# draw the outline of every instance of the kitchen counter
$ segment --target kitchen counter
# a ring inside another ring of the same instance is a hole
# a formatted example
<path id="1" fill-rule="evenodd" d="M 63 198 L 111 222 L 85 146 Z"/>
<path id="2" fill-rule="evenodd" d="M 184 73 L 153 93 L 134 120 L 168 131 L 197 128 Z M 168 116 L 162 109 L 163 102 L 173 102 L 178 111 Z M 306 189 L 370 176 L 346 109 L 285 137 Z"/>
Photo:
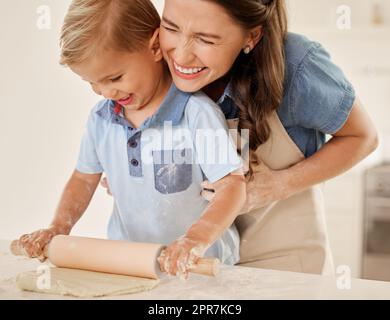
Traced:
<path id="1" fill-rule="evenodd" d="M 297 273 L 258 269 L 238 267 L 221 266 L 221 270 L 217 277 L 212 278 L 190 274 L 190 280 L 184 282 L 174 278 L 163 279 L 158 287 L 150 291 L 136 294 L 109 297 L 105 299 L 145 299 L 149 300 L 172 299 L 204 299 L 208 300 L 229 299 L 255 299 L 259 300 L 270 299 L 390 299 L 390 283 L 384 282 L 352 279 L 350 289 L 339 290 L 336 285 L 341 282 L 337 277 L 329 277 Z M 21 272 L 35 270 L 41 264 L 36 260 L 12 256 L 8 249 L 9 241 L 0 241 L 0 299 L 29 299 L 33 300 L 52 299 L 75 299 L 70 297 L 24 292 L 18 289 L 15 284 L 15 276 Z"/>

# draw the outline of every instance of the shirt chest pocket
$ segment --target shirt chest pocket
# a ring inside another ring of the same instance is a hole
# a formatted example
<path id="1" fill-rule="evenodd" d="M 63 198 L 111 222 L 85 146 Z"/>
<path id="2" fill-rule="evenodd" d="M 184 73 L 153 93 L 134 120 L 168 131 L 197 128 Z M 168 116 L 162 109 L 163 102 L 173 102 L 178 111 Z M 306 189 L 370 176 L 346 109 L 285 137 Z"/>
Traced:
<path id="1" fill-rule="evenodd" d="M 192 182 L 192 149 L 179 149 L 177 150 L 163 150 L 153 151 L 154 180 L 156 190 L 163 194 L 171 194 L 184 191 L 188 189 Z"/>

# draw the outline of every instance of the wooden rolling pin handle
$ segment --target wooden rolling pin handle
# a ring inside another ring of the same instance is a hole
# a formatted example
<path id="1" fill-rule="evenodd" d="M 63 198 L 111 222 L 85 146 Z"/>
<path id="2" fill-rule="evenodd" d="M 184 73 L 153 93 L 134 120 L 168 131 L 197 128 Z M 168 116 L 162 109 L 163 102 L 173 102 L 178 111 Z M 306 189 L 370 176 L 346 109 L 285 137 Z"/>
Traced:
<path id="1" fill-rule="evenodd" d="M 215 276 L 218 274 L 219 270 L 219 260 L 215 258 L 200 258 L 197 262 L 193 267 L 189 268 L 189 272 L 208 276 Z"/>
<path id="2" fill-rule="evenodd" d="M 11 242 L 10 249 L 11 253 L 16 256 L 27 256 L 27 254 L 25 250 L 18 240 L 15 240 Z M 48 258 L 48 250 L 49 246 L 47 245 L 44 249 L 44 257 Z"/>
<path id="3" fill-rule="evenodd" d="M 12 241 L 10 246 L 10 250 L 13 255 L 18 256 L 22 255 L 21 250 L 20 252 L 19 240 L 16 240 Z"/>
<path id="4" fill-rule="evenodd" d="M 23 247 L 20 243 L 19 240 L 15 240 L 11 242 L 10 249 L 11 253 L 16 256 L 25 256 L 26 254 L 26 252 Z"/>

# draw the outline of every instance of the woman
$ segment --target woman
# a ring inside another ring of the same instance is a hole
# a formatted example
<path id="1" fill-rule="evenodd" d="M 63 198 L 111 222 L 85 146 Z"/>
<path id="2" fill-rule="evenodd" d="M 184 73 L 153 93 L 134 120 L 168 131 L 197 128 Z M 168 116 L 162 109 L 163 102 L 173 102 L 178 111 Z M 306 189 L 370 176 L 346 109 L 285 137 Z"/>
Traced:
<path id="1" fill-rule="evenodd" d="M 192 92 L 202 90 L 219 104 L 231 125 L 250 130 L 249 143 L 252 154 L 252 177 L 248 184 L 248 200 L 243 215 L 236 219 L 241 238 L 240 265 L 254 267 L 322 274 L 334 273 L 325 224 L 323 200 L 319 184 L 348 170 L 372 152 L 378 145 L 376 130 L 341 70 L 331 62 L 329 55 L 321 46 L 300 35 L 288 33 L 284 0 L 165 0 L 160 36 L 160 42 L 176 86 L 183 91 Z M 325 143 L 325 134 L 332 134 L 332 139 Z M 204 190 L 204 196 L 210 199 L 213 194 Z M 206 182 L 204 186 L 207 190 L 214 187 Z"/>
<path id="2" fill-rule="evenodd" d="M 160 36 L 161 45 L 176 86 L 183 91 L 192 92 L 202 90 L 219 104 L 230 124 L 241 129 L 249 129 L 249 144 L 251 152 L 251 178 L 248 184 L 248 200 L 242 215 L 236 221 L 241 236 L 240 265 L 254 267 L 322 274 L 332 274 L 333 268 L 325 224 L 323 197 L 319 184 L 345 172 L 370 154 L 377 146 L 377 132 L 356 96 L 352 87 L 340 69 L 332 63 L 328 54 L 320 45 L 300 35 L 288 33 L 284 0 L 165 0 Z M 208 199 L 212 198 L 212 193 L 205 190 L 203 195 Z M 325 144 L 325 134 L 330 134 L 332 138 Z M 216 187 L 205 182 L 204 189 Z"/>

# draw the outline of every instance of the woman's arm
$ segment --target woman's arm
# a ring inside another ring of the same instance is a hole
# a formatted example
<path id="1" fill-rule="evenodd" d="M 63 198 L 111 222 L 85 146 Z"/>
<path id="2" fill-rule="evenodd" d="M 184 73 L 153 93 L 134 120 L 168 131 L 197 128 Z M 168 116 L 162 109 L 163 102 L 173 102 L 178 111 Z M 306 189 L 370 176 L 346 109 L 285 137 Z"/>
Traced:
<path id="1" fill-rule="evenodd" d="M 69 234 L 73 227 L 83 214 L 87 208 L 94 193 L 101 177 L 101 174 L 83 174 L 75 170 L 65 187 L 58 206 L 56 210 L 54 218 L 49 228 L 36 231 L 32 233 L 21 236 L 19 240 L 20 244 L 30 258 L 38 257 L 42 260 L 44 260 L 43 253 L 45 247 L 55 235 L 62 234 Z"/>
<path id="2" fill-rule="evenodd" d="M 282 171 L 286 185 L 285 192 L 279 196 L 282 198 L 286 198 L 309 187 L 335 177 L 347 171 L 369 155 L 378 147 L 378 137 L 376 129 L 369 116 L 359 100 L 355 100 L 350 115 L 342 128 L 337 132 L 333 136 L 320 150 L 310 157 L 286 170 Z"/>
<path id="3" fill-rule="evenodd" d="M 191 226 L 184 236 L 174 242 L 164 250 L 159 260 L 161 270 L 173 275 L 180 274 L 187 278 L 187 271 L 189 266 L 195 262 L 196 258 L 201 257 L 204 253 L 223 233 L 227 229 L 232 225 L 245 202 L 246 196 L 246 183 L 243 174 L 230 174 L 213 185 L 215 189 L 215 196 L 203 213 L 200 219 Z"/>
<path id="4" fill-rule="evenodd" d="M 244 213 L 267 205 L 275 201 L 285 199 L 312 186 L 330 179 L 339 175 L 350 169 L 366 157 L 376 149 L 378 145 L 378 138 L 376 129 L 369 116 L 362 106 L 358 98 L 354 103 L 349 117 L 343 127 L 337 132 L 333 136 L 320 150 L 310 157 L 285 170 L 276 171 L 269 169 L 266 165 L 261 164 L 258 172 L 255 173 L 254 178 L 247 186 L 247 201 L 241 212 Z M 203 195 L 206 199 L 211 200 L 213 196 L 211 192 L 203 191 Z M 201 187 L 211 189 L 214 186 L 205 182 Z"/>

